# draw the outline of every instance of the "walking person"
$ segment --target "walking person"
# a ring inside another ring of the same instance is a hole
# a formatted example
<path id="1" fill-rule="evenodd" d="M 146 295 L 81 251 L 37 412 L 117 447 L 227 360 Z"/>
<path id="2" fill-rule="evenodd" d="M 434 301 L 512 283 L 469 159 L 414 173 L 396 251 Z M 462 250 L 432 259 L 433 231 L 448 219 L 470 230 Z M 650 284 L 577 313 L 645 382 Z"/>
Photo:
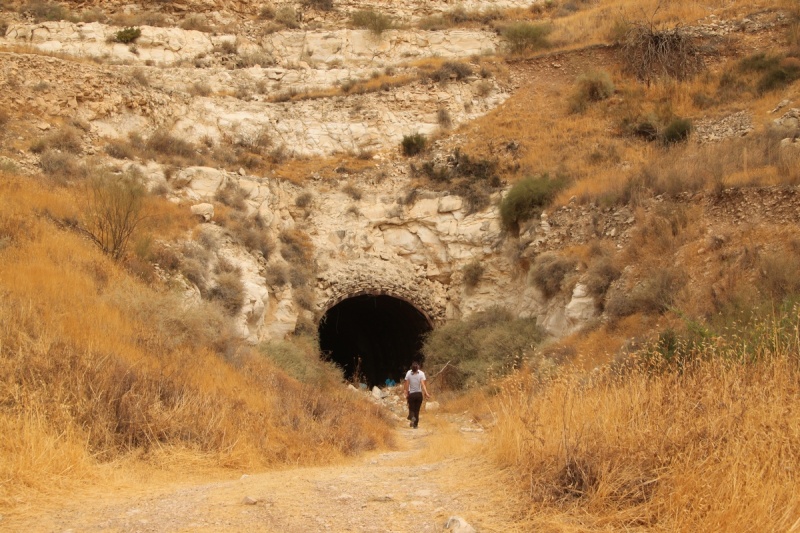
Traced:
<path id="1" fill-rule="evenodd" d="M 410 421 L 410 427 L 417 428 L 419 420 L 419 413 L 423 399 L 423 394 L 426 399 L 430 398 L 426 385 L 426 377 L 423 371 L 420 370 L 420 366 L 418 362 L 413 362 L 411 368 L 406 374 L 404 384 L 404 393 L 407 400 L 409 412 L 408 418 Z"/>

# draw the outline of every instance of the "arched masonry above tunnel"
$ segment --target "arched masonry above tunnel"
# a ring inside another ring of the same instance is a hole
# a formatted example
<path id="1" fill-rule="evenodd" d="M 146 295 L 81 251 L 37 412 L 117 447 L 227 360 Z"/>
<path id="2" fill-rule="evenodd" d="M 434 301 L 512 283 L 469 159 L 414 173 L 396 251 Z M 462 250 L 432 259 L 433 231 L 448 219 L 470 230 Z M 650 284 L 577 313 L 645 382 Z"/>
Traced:
<path id="1" fill-rule="evenodd" d="M 385 295 L 405 301 L 421 312 L 433 326 L 444 321 L 447 307 L 447 290 L 442 284 L 419 275 L 411 269 L 402 269 L 386 261 L 379 260 L 375 262 L 360 261 L 350 262 L 346 267 L 331 271 L 327 271 L 318 280 L 319 296 L 318 308 L 321 316 L 338 303 L 348 298 L 364 295 Z"/>

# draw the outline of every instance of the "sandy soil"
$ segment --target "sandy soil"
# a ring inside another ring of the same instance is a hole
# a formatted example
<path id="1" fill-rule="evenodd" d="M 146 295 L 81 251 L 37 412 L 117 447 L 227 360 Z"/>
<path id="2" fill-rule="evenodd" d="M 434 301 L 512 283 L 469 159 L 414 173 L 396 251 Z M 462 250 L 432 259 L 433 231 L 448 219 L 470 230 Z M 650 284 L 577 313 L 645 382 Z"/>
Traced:
<path id="1" fill-rule="evenodd" d="M 346 532 L 444 532 L 447 520 L 454 515 L 461 516 L 480 532 L 524 530 L 524 526 L 514 516 L 516 503 L 506 498 L 508 481 L 479 456 L 486 436 L 480 430 L 457 417 L 425 414 L 419 429 L 413 430 L 398 422 L 396 439 L 401 450 L 384 453 L 374 453 L 335 466 L 295 468 L 261 473 L 235 474 L 235 479 L 194 482 L 162 480 L 105 489 L 96 487 L 40 506 L 32 506 L 15 516 L 6 515 L 0 523 L 0 530 L 17 531 L 89 532 L 127 531 L 138 532 L 216 531 L 304 532 L 317 531 Z"/>

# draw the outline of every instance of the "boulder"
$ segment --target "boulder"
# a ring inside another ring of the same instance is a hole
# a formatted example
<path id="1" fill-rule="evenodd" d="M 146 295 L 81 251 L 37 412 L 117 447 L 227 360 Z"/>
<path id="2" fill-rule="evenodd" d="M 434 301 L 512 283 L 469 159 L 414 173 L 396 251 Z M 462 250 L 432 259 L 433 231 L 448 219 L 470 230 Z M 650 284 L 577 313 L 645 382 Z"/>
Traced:
<path id="1" fill-rule="evenodd" d="M 204 222 L 208 222 L 212 220 L 214 216 L 214 206 L 209 203 L 199 203 L 191 206 L 191 210 L 192 214 L 198 217 L 204 221 Z"/>

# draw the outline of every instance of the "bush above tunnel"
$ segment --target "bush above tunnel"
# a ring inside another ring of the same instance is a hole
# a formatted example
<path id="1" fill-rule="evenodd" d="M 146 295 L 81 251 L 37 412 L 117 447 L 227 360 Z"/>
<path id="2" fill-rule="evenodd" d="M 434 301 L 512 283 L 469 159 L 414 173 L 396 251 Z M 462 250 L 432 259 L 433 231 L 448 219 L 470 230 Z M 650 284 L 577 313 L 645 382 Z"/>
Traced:
<path id="1" fill-rule="evenodd" d="M 464 320 L 450 322 L 432 331 L 426 338 L 423 348 L 426 370 L 429 376 L 433 376 L 440 372 L 440 386 L 451 389 L 461 389 L 486 383 L 490 378 L 502 375 L 517 367 L 527 358 L 531 356 L 534 348 L 544 337 L 534 318 L 516 318 L 507 310 L 500 308 L 492 308 L 475 314 Z"/>

